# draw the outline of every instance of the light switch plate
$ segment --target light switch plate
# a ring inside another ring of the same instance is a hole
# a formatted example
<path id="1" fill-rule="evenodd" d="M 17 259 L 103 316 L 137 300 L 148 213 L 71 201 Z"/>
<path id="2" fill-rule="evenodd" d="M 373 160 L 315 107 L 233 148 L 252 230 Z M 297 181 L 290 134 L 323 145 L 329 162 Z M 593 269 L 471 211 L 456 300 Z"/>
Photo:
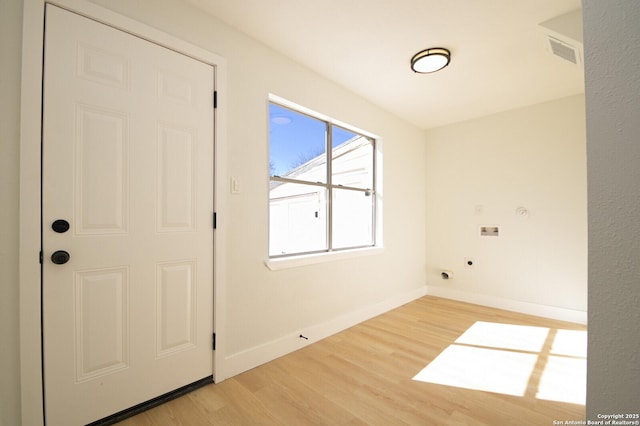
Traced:
<path id="1" fill-rule="evenodd" d="M 230 179 L 230 192 L 233 194 L 238 194 L 241 192 L 241 188 L 239 179 L 236 177 L 232 176 Z"/>

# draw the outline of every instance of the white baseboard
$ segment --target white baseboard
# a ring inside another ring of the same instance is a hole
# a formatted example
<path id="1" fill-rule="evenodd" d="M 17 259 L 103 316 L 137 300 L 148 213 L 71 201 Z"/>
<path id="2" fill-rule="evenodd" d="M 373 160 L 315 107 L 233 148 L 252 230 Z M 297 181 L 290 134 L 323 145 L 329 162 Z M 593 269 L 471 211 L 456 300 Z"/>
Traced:
<path id="1" fill-rule="evenodd" d="M 216 383 L 246 371 L 304 347 L 367 320 L 396 308 L 426 295 L 427 287 L 421 287 L 409 292 L 398 295 L 392 298 L 367 307 L 355 312 L 346 314 L 333 320 L 293 332 L 289 335 L 280 338 L 228 356 L 224 358 L 224 365 L 216 365 Z M 299 337 L 302 333 L 309 340 Z"/>
<path id="2" fill-rule="evenodd" d="M 470 303 L 512 311 L 532 315 L 586 325 L 587 323 L 587 312 L 564 308 L 506 299 L 494 296 L 456 290 L 434 286 L 427 287 L 427 295 L 445 298 Z"/>

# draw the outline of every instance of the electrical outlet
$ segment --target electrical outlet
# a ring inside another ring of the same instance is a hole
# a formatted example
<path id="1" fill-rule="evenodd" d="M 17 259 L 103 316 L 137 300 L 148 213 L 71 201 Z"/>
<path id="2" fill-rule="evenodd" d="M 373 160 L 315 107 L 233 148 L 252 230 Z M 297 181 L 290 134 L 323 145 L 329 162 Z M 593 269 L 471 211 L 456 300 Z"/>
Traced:
<path id="1" fill-rule="evenodd" d="M 480 229 L 480 236 L 484 236 L 497 237 L 499 236 L 499 227 L 497 226 L 481 226 Z"/>

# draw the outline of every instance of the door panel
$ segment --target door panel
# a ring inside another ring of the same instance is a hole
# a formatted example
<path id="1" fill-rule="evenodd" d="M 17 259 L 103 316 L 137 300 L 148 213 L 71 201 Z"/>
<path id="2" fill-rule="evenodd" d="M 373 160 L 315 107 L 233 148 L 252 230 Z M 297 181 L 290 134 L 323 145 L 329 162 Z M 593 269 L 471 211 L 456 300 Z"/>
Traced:
<path id="1" fill-rule="evenodd" d="M 43 305 L 45 413 L 48 425 L 72 425 L 89 423 L 212 375 L 213 285 L 213 111 L 214 67 L 52 5 L 46 7 L 45 68 L 43 110 L 43 175 L 42 192 L 43 248 Z M 67 263 L 55 264 L 49 257 L 60 249 L 71 254 Z M 53 231 L 51 224 L 61 218 L 71 224 L 67 232 Z"/>
<path id="2" fill-rule="evenodd" d="M 188 262 L 175 262 L 158 265 L 157 296 L 157 351 L 156 356 L 160 357 L 169 355 L 177 351 L 190 349 L 196 344 L 194 332 L 196 328 L 196 291 L 194 279 L 194 272 L 196 268 L 196 261 Z"/>
<path id="3" fill-rule="evenodd" d="M 76 233 L 86 235 L 98 235 L 110 233 L 127 233 L 129 206 L 128 202 L 129 174 L 129 142 L 126 132 L 129 127 L 128 115 L 77 104 L 77 124 L 74 156 L 76 154 L 75 199 L 75 215 L 78 219 Z"/>
<path id="4" fill-rule="evenodd" d="M 76 338 L 76 381 L 80 382 L 112 373 L 130 366 L 129 359 L 129 347 L 130 337 L 129 332 L 128 267 L 76 272 L 74 287 Z"/>
<path id="5" fill-rule="evenodd" d="M 159 127 L 157 183 L 159 189 L 157 193 L 158 197 L 157 202 L 158 208 L 157 232 L 193 231 L 195 228 L 196 196 L 194 192 L 197 167 L 194 146 L 197 135 L 188 129 L 181 129 L 162 123 Z"/>

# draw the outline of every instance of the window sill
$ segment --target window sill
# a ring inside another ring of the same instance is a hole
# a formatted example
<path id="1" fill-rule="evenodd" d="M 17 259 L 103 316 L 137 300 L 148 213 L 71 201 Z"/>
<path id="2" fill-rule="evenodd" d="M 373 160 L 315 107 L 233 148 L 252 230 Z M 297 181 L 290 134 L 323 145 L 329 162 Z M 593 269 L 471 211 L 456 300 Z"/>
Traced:
<path id="1" fill-rule="evenodd" d="M 380 254 L 384 251 L 383 247 L 369 247 L 367 248 L 321 253 L 306 255 L 302 255 L 273 259 L 269 259 L 264 262 L 267 268 L 273 271 L 329 262 L 365 256 L 376 255 Z"/>

